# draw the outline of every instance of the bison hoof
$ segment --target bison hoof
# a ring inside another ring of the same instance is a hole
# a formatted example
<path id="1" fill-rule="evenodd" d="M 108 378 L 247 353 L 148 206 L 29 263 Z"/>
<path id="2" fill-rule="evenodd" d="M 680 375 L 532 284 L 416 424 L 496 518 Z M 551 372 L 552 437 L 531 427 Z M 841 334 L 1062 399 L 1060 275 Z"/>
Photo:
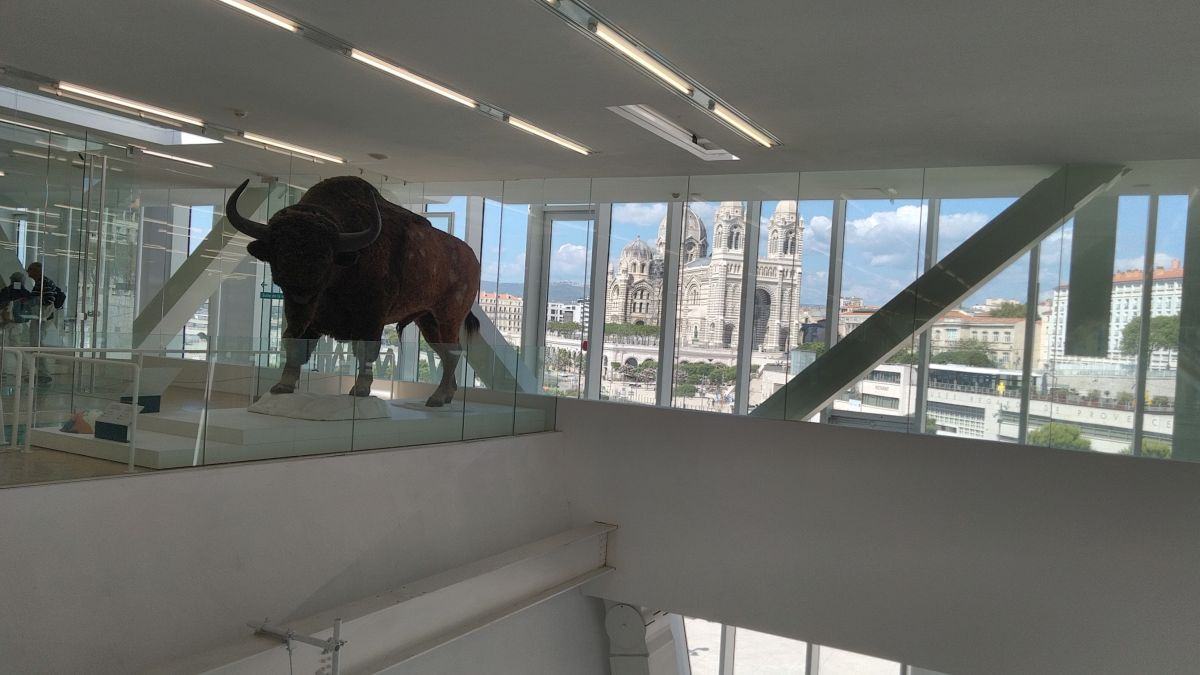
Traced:
<path id="1" fill-rule="evenodd" d="M 444 397 L 441 394 L 435 393 L 426 401 L 426 407 L 442 407 L 445 403 Z"/>
<path id="2" fill-rule="evenodd" d="M 349 390 L 349 395 L 357 397 L 367 397 L 371 395 L 371 388 L 370 384 L 357 384 Z"/>
<path id="3" fill-rule="evenodd" d="M 286 394 L 293 393 L 295 389 L 295 385 L 287 384 L 280 382 L 271 387 L 270 393 L 275 394 Z"/>

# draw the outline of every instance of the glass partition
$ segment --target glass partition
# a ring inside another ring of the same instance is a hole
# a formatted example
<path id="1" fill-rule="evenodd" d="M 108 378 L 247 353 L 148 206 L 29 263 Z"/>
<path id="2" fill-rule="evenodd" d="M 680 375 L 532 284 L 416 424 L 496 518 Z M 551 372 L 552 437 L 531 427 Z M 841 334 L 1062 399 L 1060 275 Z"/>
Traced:
<path id="1" fill-rule="evenodd" d="M 315 341 L 296 381 L 299 392 L 342 394 L 354 384 L 363 357 L 373 362 L 375 394 L 398 411 L 432 420 L 425 432 L 367 432 L 372 424 L 355 409 L 323 451 L 337 452 L 552 429 L 555 395 L 674 406 L 721 413 L 750 413 L 879 428 L 1176 459 L 1198 457 L 1195 432 L 1174 414 L 1194 396 L 1177 369 L 1190 297 L 1184 253 L 1200 174 L 1194 161 L 1136 163 L 1112 188 L 1026 237 L 1003 260 L 972 244 L 1044 180 L 1053 180 L 1058 167 L 1005 167 L 603 179 L 543 179 L 425 184 L 360 172 L 387 200 L 410 209 L 472 248 L 482 264 L 475 313 L 481 325 L 458 345 L 428 343 L 414 326 L 389 325 L 367 353 L 328 338 Z M 78 412 L 95 418 L 106 406 L 86 401 L 111 395 L 109 367 L 79 358 L 137 364 L 148 386 L 160 386 L 161 412 L 146 412 L 145 440 L 157 438 L 171 413 L 187 417 L 186 464 L 249 459 L 221 430 L 222 419 L 257 403 L 282 375 L 288 319 L 270 266 L 249 255 L 223 212 L 232 186 L 253 177 L 238 205 L 242 215 L 262 223 L 326 178 L 358 170 L 269 152 L 270 173 L 212 163 L 211 168 L 147 155 L 108 135 L 18 117 L 0 123 L 0 266 L 15 302 L 0 303 L 1 399 L 7 442 L 17 444 Z M 448 407 L 423 410 L 432 392 L 449 380 L 458 388 Z M 1089 317 L 1099 344 L 1078 345 Z M 930 316 L 920 303 L 934 295 L 947 303 Z M 302 443 L 276 440 L 280 452 L 306 453 Z M 861 346 L 829 351 L 864 330 Z M 31 346 L 56 351 L 23 364 Z M 1042 189 L 1063 203 L 1067 184 Z M 955 276 L 977 278 L 970 288 L 953 288 Z M 102 377 L 80 381 L 80 362 Z M 163 385 L 164 367 L 180 378 Z M 1007 223 L 1010 234 L 1030 219 Z"/>

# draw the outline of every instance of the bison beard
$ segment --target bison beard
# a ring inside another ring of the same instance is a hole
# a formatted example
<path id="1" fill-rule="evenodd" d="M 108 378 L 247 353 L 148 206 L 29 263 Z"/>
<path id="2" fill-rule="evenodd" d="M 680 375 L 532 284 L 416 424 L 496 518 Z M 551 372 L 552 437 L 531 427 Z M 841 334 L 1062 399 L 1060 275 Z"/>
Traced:
<path id="1" fill-rule="evenodd" d="M 360 367 L 350 395 L 369 396 L 384 326 L 395 322 L 398 333 L 413 321 L 442 360 L 442 380 L 425 405 L 440 406 L 451 402 L 457 388 L 454 375 L 461 354 L 460 329 L 477 333 L 480 321 L 470 313 L 480 278 L 480 263 L 466 243 L 433 227 L 427 219 L 384 200 L 374 186 L 361 178 L 347 176 L 323 180 L 307 191 L 297 204 L 279 210 L 265 225 L 241 217 L 235 204 L 249 181 L 243 182 L 228 199 L 226 214 L 232 226 L 253 239 L 247 247 L 248 253 L 270 265 L 274 282 L 283 290 L 286 325 L 283 336 L 286 358 L 281 380 L 270 389 L 273 394 L 294 392 L 302 365 L 308 361 L 317 340 L 324 335 L 352 343 Z"/>

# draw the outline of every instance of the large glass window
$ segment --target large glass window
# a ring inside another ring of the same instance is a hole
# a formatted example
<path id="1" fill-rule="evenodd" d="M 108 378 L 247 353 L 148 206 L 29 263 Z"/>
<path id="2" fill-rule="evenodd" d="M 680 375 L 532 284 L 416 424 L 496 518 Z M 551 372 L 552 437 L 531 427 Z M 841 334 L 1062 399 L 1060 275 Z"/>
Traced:
<path id="1" fill-rule="evenodd" d="M 1112 221 L 1077 218 L 1062 229 L 1062 236 L 1051 244 L 1048 254 L 1061 256 L 1058 261 L 1051 260 L 1051 273 L 1057 272 L 1054 282 L 1042 288 L 1047 351 L 1041 359 L 1045 365 L 1040 385 L 1031 397 L 1028 444 L 1108 452 L 1130 452 L 1133 442 L 1138 342 L 1144 277 L 1143 267 L 1149 198 L 1129 195 L 1118 199 L 1115 212 L 1115 252 L 1110 281 L 1092 288 L 1071 288 L 1071 268 L 1081 262 L 1071 259 L 1075 237 L 1098 236 L 1090 230 L 1080 231 L 1081 221 L 1089 228 L 1113 227 Z M 1085 354 L 1072 344 L 1068 330 L 1071 310 L 1082 297 L 1071 298 L 1086 293 L 1104 293 L 1110 297 L 1107 339 L 1098 352 Z M 1162 310 L 1162 294 L 1156 306 L 1152 299 L 1151 316 Z"/>
<path id="2" fill-rule="evenodd" d="M 804 642 L 737 627 L 734 657 L 734 673 L 752 673 L 758 675 L 804 675 L 808 645 Z"/>
<path id="3" fill-rule="evenodd" d="M 602 379 L 600 389 L 602 398 L 635 403 L 654 404 L 659 370 L 659 343 L 662 331 L 668 211 L 667 203 L 620 203 L 612 205 L 611 226 L 605 305 Z"/>
<path id="4" fill-rule="evenodd" d="M 674 375 L 673 405 L 677 407 L 727 413 L 733 412 L 739 346 L 747 219 L 747 203 L 742 201 L 690 202 L 684 210 L 681 235 Z"/>
<path id="5" fill-rule="evenodd" d="M 843 339 L 876 314 L 883 305 L 916 280 L 920 272 L 928 210 L 921 196 L 920 172 L 886 172 L 877 178 L 887 184 L 877 190 L 896 196 L 891 199 L 862 198 L 846 200 L 839 321 L 836 327 L 838 341 Z M 847 386 L 833 403 L 829 419 L 832 423 L 907 431 L 910 427 L 915 404 L 916 360 L 915 337 L 893 352 L 882 369 L 899 378 L 899 383 L 873 381 L 867 378 Z M 891 317 L 895 321 L 909 323 L 898 329 L 911 328 L 912 317 Z"/>
<path id="6" fill-rule="evenodd" d="M 684 622 L 688 654 L 692 675 L 718 675 L 720 669 L 721 647 L 721 624 L 696 618 L 685 617 Z"/>
<path id="7" fill-rule="evenodd" d="M 1151 274 L 1142 276 L 1151 278 L 1151 307 L 1146 348 L 1144 408 L 1141 427 L 1141 442 L 1137 454 L 1150 457 L 1171 457 L 1174 438 L 1174 422 L 1180 339 L 1180 312 L 1183 292 L 1184 248 L 1188 203 L 1186 195 L 1165 195 L 1158 198 L 1155 246 Z M 1131 340 L 1125 336 L 1132 329 L 1122 328 L 1120 347 L 1122 354 L 1128 354 Z"/>
<path id="8" fill-rule="evenodd" d="M 748 402 L 751 409 L 785 385 L 792 371 L 792 353 L 804 339 L 803 326 L 812 319 L 802 305 L 801 291 L 804 280 L 803 264 L 805 225 L 804 215 L 795 200 L 761 201 L 755 291 L 751 300 L 752 340 Z"/>
<path id="9" fill-rule="evenodd" d="M 581 396 L 586 385 L 585 348 L 590 322 L 590 280 L 591 250 L 594 221 L 588 216 L 591 212 L 557 212 L 547 211 L 547 223 L 551 230 L 548 275 L 546 286 L 546 322 L 543 388 L 547 393 L 573 398 Z"/>
<path id="10" fill-rule="evenodd" d="M 1017 440 L 1025 340 L 1028 276 L 1028 255 L 1011 264 L 981 288 L 936 322 L 926 332 L 929 352 L 924 427 L 926 433 L 1013 441 Z M 1014 198 L 942 199 L 937 202 L 937 244 L 935 260 L 939 261 L 977 232 L 1012 203 Z"/>
<path id="11" fill-rule="evenodd" d="M 818 651 L 818 674 L 823 675 L 900 675 L 901 669 L 901 664 L 888 660 L 825 646 L 819 646 Z"/>

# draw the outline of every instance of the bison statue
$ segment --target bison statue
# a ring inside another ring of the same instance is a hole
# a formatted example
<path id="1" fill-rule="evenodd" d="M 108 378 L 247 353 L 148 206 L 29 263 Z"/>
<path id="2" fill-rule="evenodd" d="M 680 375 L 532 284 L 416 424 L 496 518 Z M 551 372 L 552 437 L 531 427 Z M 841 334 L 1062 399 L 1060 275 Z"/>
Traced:
<path id="1" fill-rule="evenodd" d="M 426 218 L 383 199 L 376 188 L 361 178 L 348 176 L 325 179 L 310 188 L 296 204 L 278 210 L 265 225 L 239 215 L 236 203 L 249 181 L 238 186 L 227 200 L 226 217 L 235 228 L 253 239 L 246 248 L 252 256 L 270 265 L 273 281 L 283 290 L 285 363 L 280 381 L 271 388 L 272 393 L 293 393 L 303 364 L 307 362 L 318 338 L 325 336 L 353 343 L 359 369 L 350 395 L 369 396 L 384 326 L 395 323 L 398 333 L 413 321 L 442 360 L 442 379 L 425 405 L 435 407 L 450 403 L 456 391 L 455 370 L 461 354 L 460 331 L 478 332 L 479 321 L 471 312 L 480 279 L 480 265 L 473 251 L 462 241 L 433 227 Z"/>

